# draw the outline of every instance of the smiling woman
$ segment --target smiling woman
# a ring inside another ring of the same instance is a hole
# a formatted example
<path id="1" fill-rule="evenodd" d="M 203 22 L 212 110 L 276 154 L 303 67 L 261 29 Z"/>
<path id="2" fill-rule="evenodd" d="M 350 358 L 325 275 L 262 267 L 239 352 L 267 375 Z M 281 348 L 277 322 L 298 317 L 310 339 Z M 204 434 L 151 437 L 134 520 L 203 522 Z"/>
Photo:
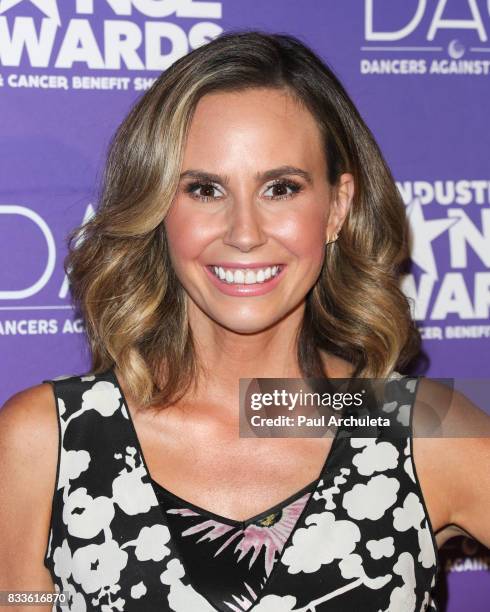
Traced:
<path id="1" fill-rule="evenodd" d="M 6 466 L 0 520 L 5 527 L 0 550 L 2 589 L 55 588 L 68 596 L 69 610 L 211 612 L 420 611 L 437 608 L 430 594 L 439 568 L 433 523 L 449 538 L 458 525 L 490 541 L 488 524 L 473 502 L 482 487 L 488 444 L 460 445 L 456 455 L 448 445 L 423 444 L 411 435 L 416 394 L 423 382 L 397 373 L 418 352 L 419 336 L 398 283 L 400 267 L 407 255 L 405 210 L 391 174 L 371 134 L 337 77 L 312 51 L 292 36 L 244 32 L 223 35 L 175 62 L 137 103 L 116 133 L 110 152 L 97 214 L 71 234 L 66 262 L 73 298 L 85 322 L 92 358 L 91 372 L 57 379 L 18 393 L 2 409 L 0 462 Z M 392 398 L 387 405 L 392 418 L 410 426 L 407 437 L 357 437 L 339 425 L 333 438 L 238 438 L 240 378 L 348 378 L 387 377 Z"/>
<path id="2" fill-rule="evenodd" d="M 327 171 L 321 136 L 313 116 L 288 91 L 254 87 L 246 91 L 209 93 L 197 104 L 187 137 L 180 186 L 164 222 L 172 265 L 190 298 L 188 315 L 192 328 L 204 326 L 203 318 L 212 319 L 227 329 L 243 333 L 258 332 L 286 317 L 298 324 L 302 316 L 304 298 L 319 276 L 325 256 L 325 236 L 339 228 L 347 212 L 353 192 L 352 178 L 345 174 L 340 182 L 338 202 L 333 202 L 333 190 L 326 179 Z M 238 304 L 224 297 L 262 297 Z M 209 168 L 221 170 L 222 175 L 196 170 L 204 164 Z M 278 166 L 279 153 L 290 163 Z M 265 172 L 257 172 L 257 168 L 267 168 Z"/>
<path id="3" fill-rule="evenodd" d="M 419 335 L 411 319 L 409 305 L 398 285 L 398 268 L 408 255 L 404 206 L 389 170 L 371 134 L 337 78 L 323 62 L 293 37 L 244 34 L 224 35 L 177 61 L 135 106 L 118 131 L 111 147 L 100 208 L 95 216 L 72 235 L 72 250 L 67 262 L 74 299 L 81 306 L 91 344 L 94 370 L 100 371 L 116 361 L 131 394 L 144 404 L 165 405 L 183 395 L 198 378 L 197 333 L 256 332 L 282 321 L 283 329 L 300 331 L 296 348 L 299 369 L 306 376 L 325 374 L 323 353 L 335 354 L 353 365 L 353 375 L 384 376 L 407 363 L 419 349 Z M 266 283 L 240 283 L 241 276 L 257 267 L 262 269 Z M 229 300 L 237 295 L 258 298 L 253 300 Z"/>

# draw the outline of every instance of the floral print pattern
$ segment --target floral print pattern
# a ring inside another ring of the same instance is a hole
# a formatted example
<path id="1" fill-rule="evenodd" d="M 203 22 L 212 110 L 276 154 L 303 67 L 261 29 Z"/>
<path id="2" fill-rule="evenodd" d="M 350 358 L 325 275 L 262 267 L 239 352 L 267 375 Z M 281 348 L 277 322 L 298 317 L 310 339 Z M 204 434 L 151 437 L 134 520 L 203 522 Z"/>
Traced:
<path id="1" fill-rule="evenodd" d="M 321 474 L 309 493 L 292 501 L 300 503 L 281 528 L 259 531 L 266 526 L 255 523 L 247 535 L 236 536 L 236 526 L 205 517 L 191 523 L 193 508 L 173 506 L 176 513 L 167 513 L 161 505 L 157 486 L 151 479 L 126 403 L 112 368 L 104 373 L 62 377 L 51 381 L 57 402 L 60 439 L 57 471 L 48 544 L 44 560 L 57 590 L 68 592 L 68 605 L 53 607 L 53 611 L 209 612 L 250 610 L 254 612 L 336 612 L 361 609 L 366 612 L 421 612 L 438 609 L 431 595 L 439 569 L 435 540 L 414 466 L 411 435 L 387 437 L 385 431 L 372 438 L 355 437 L 355 432 L 338 430 Z M 224 592 L 211 600 L 204 589 L 198 589 L 190 559 L 204 550 L 203 543 L 213 544 L 218 557 L 231 551 L 250 572 L 259 567 L 264 571 L 260 583 L 249 584 L 244 573 L 241 592 Z M 388 384 L 392 395 L 382 408 L 411 429 L 411 415 L 418 379 L 395 376 Z M 190 522 L 177 538 L 169 526 L 176 518 Z M 192 540 L 195 553 L 183 556 L 181 542 Z"/>
<path id="2" fill-rule="evenodd" d="M 165 513 L 171 534 L 178 547 L 194 587 L 208 599 L 217 609 L 232 612 L 243 612 L 249 610 L 258 597 L 261 589 L 302 513 L 316 483 L 315 481 L 283 502 L 245 521 L 238 521 L 219 516 L 178 497 L 153 480 L 154 486 L 162 509 Z"/>

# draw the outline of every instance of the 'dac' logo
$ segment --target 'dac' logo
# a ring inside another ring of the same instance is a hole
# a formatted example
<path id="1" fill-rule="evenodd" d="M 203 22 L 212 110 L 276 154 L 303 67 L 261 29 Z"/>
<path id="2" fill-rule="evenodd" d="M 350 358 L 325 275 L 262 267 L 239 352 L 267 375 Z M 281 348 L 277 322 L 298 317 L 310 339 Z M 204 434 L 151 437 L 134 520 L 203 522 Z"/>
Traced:
<path id="1" fill-rule="evenodd" d="M 426 41 L 433 41 L 440 30 L 472 30 L 482 43 L 488 41 L 487 26 L 484 20 L 489 21 L 490 17 L 490 0 L 485 1 L 487 6 L 483 7 L 483 1 L 471 0 L 440 0 L 428 2 L 427 0 L 400 0 L 393 2 L 386 2 L 386 0 L 365 0 L 365 39 L 369 41 L 397 41 L 405 39 L 420 29 L 423 21 L 430 20 L 428 27 L 423 33 Z M 396 11 L 403 15 L 403 21 L 398 29 L 383 29 L 383 19 L 388 8 L 392 11 Z M 451 8 L 461 11 L 462 6 L 465 11 L 464 18 L 454 18 Z"/>

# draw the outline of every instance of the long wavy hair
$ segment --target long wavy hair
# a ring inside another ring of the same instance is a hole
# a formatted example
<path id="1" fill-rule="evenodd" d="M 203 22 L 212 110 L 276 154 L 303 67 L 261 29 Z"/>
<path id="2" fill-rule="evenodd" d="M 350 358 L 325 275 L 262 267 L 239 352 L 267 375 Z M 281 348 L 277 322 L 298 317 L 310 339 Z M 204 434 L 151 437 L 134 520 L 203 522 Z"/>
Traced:
<path id="1" fill-rule="evenodd" d="M 407 225 L 404 205 L 392 175 L 373 136 L 336 75 L 312 50 L 293 36 L 252 31 L 238 31 L 222 35 L 176 61 L 137 102 L 118 129 L 110 145 L 98 206 L 95 215 L 68 235 L 68 254 L 64 263 L 71 287 L 72 301 L 84 322 L 91 355 L 91 371 L 97 374 L 117 364 L 130 393 L 142 406 L 167 406 L 183 396 L 200 371 L 186 309 L 186 294 L 171 265 L 163 222 L 177 190 L 187 131 L 199 99 L 209 92 L 242 90 L 259 86 L 287 91 L 306 107 L 315 118 L 323 138 L 330 185 L 335 186 L 342 172 L 354 175 L 355 194 L 338 240 L 327 246 L 324 263 L 317 282 L 307 294 L 304 316 L 297 342 L 297 359 L 304 377 L 325 377 L 319 348 L 349 361 L 354 367 L 352 377 L 384 377 L 405 366 L 420 349 L 420 336 L 411 315 L 410 305 L 399 285 L 400 270 L 408 255 Z"/>

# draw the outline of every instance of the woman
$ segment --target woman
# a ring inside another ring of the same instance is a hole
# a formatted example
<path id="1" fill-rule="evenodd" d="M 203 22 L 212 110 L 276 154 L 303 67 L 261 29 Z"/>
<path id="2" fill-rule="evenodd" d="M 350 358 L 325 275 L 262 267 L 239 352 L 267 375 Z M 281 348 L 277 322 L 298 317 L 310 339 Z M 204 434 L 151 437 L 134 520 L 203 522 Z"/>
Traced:
<path id="1" fill-rule="evenodd" d="M 417 353 L 419 340 L 406 299 L 398 286 L 399 268 L 407 256 L 404 208 L 391 175 L 372 136 L 339 81 L 314 53 L 293 37 L 250 32 L 223 35 L 176 62 L 139 101 L 119 129 L 111 147 L 98 214 L 72 235 L 67 265 L 74 299 L 84 318 L 92 354 L 91 373 L 43 383 L 12 396 L 1 413 L 3 505 L 0 516 L 5 535 L 1 545 L 0 570 L 2 589 L 65 590 L 70 610 L 285 611 L 436 609 L 430 594 L 438 570 L 436 546 L 455 534 L 467 532 L 489 545 L 488 501 L 488 440 L 399 439 L 385 442 L 359 437 L 262 439 L 238 437 L 239 378 L 392 377 Z M 406 379 L 394 407 L 414 407 L 416 380 Z"/>

